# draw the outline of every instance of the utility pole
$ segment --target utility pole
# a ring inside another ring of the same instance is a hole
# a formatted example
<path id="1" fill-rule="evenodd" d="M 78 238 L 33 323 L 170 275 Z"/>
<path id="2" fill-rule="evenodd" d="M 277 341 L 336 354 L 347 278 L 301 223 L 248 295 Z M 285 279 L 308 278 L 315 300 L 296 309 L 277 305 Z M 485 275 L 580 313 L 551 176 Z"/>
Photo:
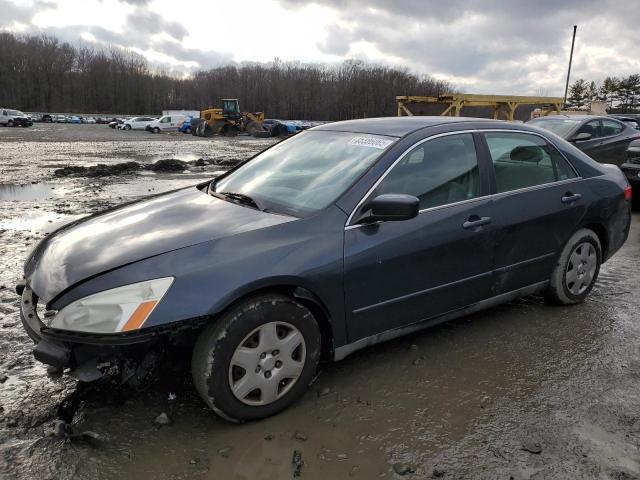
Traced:
<path id="1" fill-rule="evenodd" d="M 576 34 L 577 29 L 577 25 L 573 25 L 573 34 L 570 55 L 567 75 L 564 95 L 563 108 L 566 108 L 566 105 L 568 90 L 572 61 L 573 54 Z"/>

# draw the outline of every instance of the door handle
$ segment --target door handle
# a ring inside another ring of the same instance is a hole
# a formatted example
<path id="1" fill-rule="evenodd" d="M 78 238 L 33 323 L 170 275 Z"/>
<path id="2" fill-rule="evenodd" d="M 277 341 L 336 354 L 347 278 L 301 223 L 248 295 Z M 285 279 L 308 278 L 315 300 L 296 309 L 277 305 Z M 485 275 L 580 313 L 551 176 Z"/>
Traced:
<path id="1" fill-rule="evenodd" d="M 473 229 L 478 228 L 491 223 L 493 218 L 489 217 L 480 217 L 476 215 L 472 215 L 468 220 L 463 223 L 463 229 Z"/>
<path id="2" fill-rule="evenodd" d="M 583 196 L 580 194 L 574 194 L 570 192 L 567 192 L 561 199 L 562 203 L 569 204 L 573 202 L 577 201 Z"/>

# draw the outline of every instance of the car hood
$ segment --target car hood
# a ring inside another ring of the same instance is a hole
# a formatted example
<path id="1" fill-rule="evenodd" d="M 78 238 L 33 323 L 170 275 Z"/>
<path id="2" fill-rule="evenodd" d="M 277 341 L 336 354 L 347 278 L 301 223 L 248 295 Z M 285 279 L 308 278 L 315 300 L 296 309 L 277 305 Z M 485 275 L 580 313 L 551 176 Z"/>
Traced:
<path id="1" fill-rule="evenodd" d="M 216 239 L 295 220 L 295 218 L 263 212 L 213 197 L 193 187 L 128 204 L 75 222 L 64 227 L 47 237 L 38 245 L 25 264 L 25 278 L 33 290 L 43 301 L 48 303 L 62 292 L 81 281 L 127 264 L 174 250 Z"/>

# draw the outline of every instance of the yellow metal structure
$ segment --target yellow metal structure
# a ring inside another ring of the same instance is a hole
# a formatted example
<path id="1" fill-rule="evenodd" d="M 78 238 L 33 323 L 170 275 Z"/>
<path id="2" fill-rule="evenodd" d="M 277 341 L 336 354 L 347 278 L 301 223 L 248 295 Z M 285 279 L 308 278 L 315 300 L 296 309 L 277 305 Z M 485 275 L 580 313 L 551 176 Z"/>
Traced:
<path id="1" fill-rule="evenodd" d="M 493 109 L 493 119 L 499 119 L 502 114 L 508 120 L 514 120 L 515 110 L 522 105 L 535 105 L 541 107 L 541 115 L 547 115 L 553 112 L 560 113 L 563 103 L 563 98 L 556 97 L 517 96 L 503 95 L 454 94 L 447 94 L 438 96 L 396 96 L 398 116 L 414 116 L 410 108 L 412 104 L 441 104 L 445 107 L 440 116 L 461 116 L 463 107 L 485 107 Z"/>
<path id="2" fill-rule="evenodd" d="M 238 99 L 222 99 L 222 108 L 211 108 L 200 111 L 200 117 L 208 125 L 210 134 L 236 135 L 239 132 L 246 132 L 263 131 L 264 112 L 240 112 Z M 203 127 L 198 134 L 202 136 L 207 136 Z"/>

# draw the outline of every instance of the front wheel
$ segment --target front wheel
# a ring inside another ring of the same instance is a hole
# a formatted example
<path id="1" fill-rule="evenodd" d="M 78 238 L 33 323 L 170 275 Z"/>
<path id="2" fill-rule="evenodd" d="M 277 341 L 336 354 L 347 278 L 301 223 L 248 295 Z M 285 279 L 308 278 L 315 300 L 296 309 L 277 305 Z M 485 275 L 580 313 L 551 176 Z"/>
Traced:
<path id="1" fill-rule="evenodd" d="M 127 131 L 132 129 L 131 125 L 125 125 L 124 129 L 127 130 Z"/>
<path id="2" fill-rule="evenodd" d="M 156 127 L 152 129 L 152 131 L 154 134 L 158 134 L 160 131 L 161 130 L 157 127 Z"/>
<path id="3" fill-rule="evenodd" d="M 602 249 L 598 236 L 590 229 L 581 229 L 574 233 L 565 246 L 551 275 L 547 296 L 552 302 L 567 305 L 583 302 L 593 288 L 597 278 L 602 260 Z"/>
<path id="4" fill-rule="evenodd" d="M 205 327 L 195 345 L 192 358 L 192 375 L 197 391 L 206 403 L 221 417 L 234 422 L 262 419 L 282 411 L 297 399 L 314 378 L 320 356 L 321 338 L 319 328 L 312 314 L 305 306 L 286 296 L 273 294 L 264 294 L 248 300 L 232 308 L 215 322 Z"/>

